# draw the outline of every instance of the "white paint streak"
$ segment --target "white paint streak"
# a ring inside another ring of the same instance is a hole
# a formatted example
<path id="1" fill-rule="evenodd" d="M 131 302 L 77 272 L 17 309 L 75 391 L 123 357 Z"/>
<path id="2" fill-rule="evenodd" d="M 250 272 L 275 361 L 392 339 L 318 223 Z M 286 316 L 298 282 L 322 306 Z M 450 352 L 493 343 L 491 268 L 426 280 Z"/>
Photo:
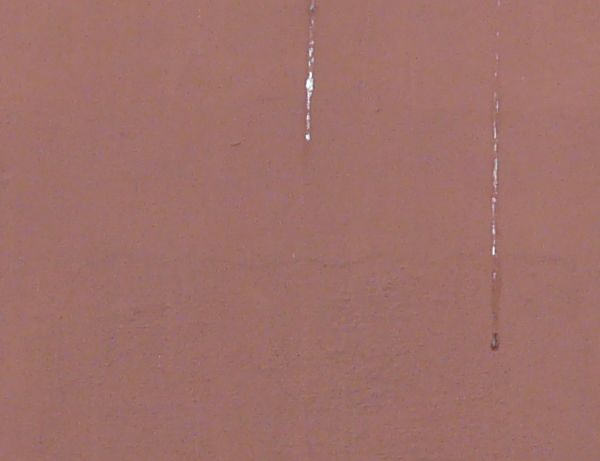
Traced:
<path id="1" fill-rule="evenodd" d="M 312 99 L 315 88 L 314 68 L 315 64 L 315 26 L 316 4 L 316 0 L 311 0 L 309 8 L 309 13 L 310 17 L 309 22 L 309 38 L 308 47 L 307 70 L 307 76 L 305 85 L 306 89 L 306 113 L 305 136 L 305 141 L 310 142 L 312 138 Z"/>
<path id="2" fill-rule="evenodd" d="M 500 102 L 498 91 L 500 65 L 499 42 L 500 32 L 497 30 L 495 34 L 496 39 L 495 50 L 494 82 L 493 103 L 492 128 L 493 164 L 492 173 L 492 186 L 491 209 L 491 234 L 492 238 L 491 247 L 491 252 L 494 257 L 498 257 L 497 250 L 497 206 L 499 195 L 499 170 L 500 166 L 499 147 L 499 124 Z M 500 1 L 497 2 L 497 11 L 500 7 Z M 496 274 L 494 273 L 494 280 Z"/>
<path id="3" fill-rule="evenodd" d="M 499 122 L 500 114 L 499 77 L 501 65 L 500 48 L 500 32 L 498 26 L 495 31 L 493 85 L 492 136 L 492 156 L 493 160 L 492 167 L 491 215 L 491 222 L 490 226 L 491 238 L 492 274 L 491 272 L 492 295 L 492 334 L 491 349 L 496 351 L 499 347 L 498 326 L 497 324 L 500 294 L 500 271 L 498 247 L 498 218 L 497 214 L 499 201 L 500 173 L 500 152 L 499 145 L 500 129 Z M 496 12 L 497 22 L 499 25 L 500 17 L 501 0 L 497 0 L 496 5 Z"/>

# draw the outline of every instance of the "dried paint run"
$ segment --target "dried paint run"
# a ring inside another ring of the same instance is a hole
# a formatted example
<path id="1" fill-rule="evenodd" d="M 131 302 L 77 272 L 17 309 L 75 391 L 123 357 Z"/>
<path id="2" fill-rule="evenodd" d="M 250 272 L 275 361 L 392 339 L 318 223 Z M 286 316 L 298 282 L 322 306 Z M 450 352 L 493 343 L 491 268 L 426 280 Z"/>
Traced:
<path id="1" fill-rule="evenodd" d="M 498 215 L 497 217 L 499 194 L 499 170 L 500 166 L 499 143 L 499 121 L 500 109 L 499 86 L 500 56 L 499 52 L 500 44 L 500 33 L 499 28 L 496 28 L 495 35 L 495 60 L 493 77 L 494 81 L 492 121 L 492 152 L 493 156 L 492 179 L 491 208 L 491 251 L 492 263 L 491 282 L 492 332 L 491 349 L 495 351 L 499 349 L 499 335 L 498 330 L 501 280 L 500 277 L 500 264 L 498 250 Z M 496 7 L 497 16 L 499 21 L 499 12 L 501 5 L 501 1 L 497 0 Z"/>
<path id="2" fill-rule="evenodd" d="M 311 125 L 312 121 L 311 106 L 315 86 L 314 79 L 315 53 L 315 27 L 316 5 L 316 0 L 311 0 L 309 8 L 309 32 L 308 53 L 307 72 L 308 72 L 306 80 L 306 114 L 305 137 L 306 142 L 310 142 L 312 138 Z"/>

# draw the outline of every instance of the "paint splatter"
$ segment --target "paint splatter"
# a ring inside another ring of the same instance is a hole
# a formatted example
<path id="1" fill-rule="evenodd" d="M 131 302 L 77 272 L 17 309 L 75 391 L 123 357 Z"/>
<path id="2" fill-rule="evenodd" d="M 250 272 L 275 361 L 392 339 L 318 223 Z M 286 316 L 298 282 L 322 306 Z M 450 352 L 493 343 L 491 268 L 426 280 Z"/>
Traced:
<path id="1" fill-rule="evenodd" d="M 305 141 L 310 142 L 312 138 L 312 115 L 311 111 L 312 107 L 312 98 L 315 87 L 314 69 L 315 63 L 315 32 L 316 10 L 316 0 L 311 0 L 309 8 L 309 30 L 308 53 L 306 87 L 306 113 L 305 136 Z"/>
<path id="2" fill-rule="evenodd" d="M 491 255 L 492 259 L 491 288 L 492 328 L 491 350 L 499 350 L 499 316 L 501 283 L 500 264 L 498 249 L 498 219 L 500 159 L 499 144 L 499 124 L 500 108 L 499 85 L 500 59 L 500 30 L 496 26 L 494 52 L 495 58 L 493 78 L 494 80 L 492 119 L 492 157 L 493 161 L 492 172 L 491 215 Z M 496 5 L 496 11 L 497 21 L 499 21 L 499 15 L 501 4 L 501 0 L 497 0 Z"/>

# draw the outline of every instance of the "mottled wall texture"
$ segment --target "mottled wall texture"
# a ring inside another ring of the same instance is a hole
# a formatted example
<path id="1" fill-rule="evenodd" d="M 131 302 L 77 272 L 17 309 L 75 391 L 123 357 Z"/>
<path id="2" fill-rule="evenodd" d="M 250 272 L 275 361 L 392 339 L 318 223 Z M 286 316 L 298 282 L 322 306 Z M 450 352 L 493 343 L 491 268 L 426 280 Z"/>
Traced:
<path id="1" fill-rule="evenodd" d="M 600 453 L 600 4 L 595 0 L 67 0 L 0 0 L 0 460 L 18 461 L 598 461 Z"/>

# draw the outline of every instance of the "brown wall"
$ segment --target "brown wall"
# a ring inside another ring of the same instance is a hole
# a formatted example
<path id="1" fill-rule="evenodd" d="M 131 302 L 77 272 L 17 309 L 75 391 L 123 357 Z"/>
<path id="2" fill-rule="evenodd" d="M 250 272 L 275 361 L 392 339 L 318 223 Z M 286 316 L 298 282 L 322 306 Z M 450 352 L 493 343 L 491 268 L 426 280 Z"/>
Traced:
<path id="1" fill-rule="evenodd" d="M 600 3 L 589 0 L 504 0 L 500 9 L 494 0 L 321 0 L 316 15 L 316 87 L 312 103 L 313 141 L 304 141 L 309 2 L 301 0 L 180 0 L 176 1 L 0 0 L 0 400 L 0 459 L 17 461 L 208 460 L 595 461 L 600 459 L 600 283 L 600 91 Z M 502 286 L 499 316 L 500 350 L 491 352 L 490 225 L 492 91 L 500 92 L 501 189 L 498 215 Z M 500 55 L 500 77 L 493 80 L 495 51 Z"/>

